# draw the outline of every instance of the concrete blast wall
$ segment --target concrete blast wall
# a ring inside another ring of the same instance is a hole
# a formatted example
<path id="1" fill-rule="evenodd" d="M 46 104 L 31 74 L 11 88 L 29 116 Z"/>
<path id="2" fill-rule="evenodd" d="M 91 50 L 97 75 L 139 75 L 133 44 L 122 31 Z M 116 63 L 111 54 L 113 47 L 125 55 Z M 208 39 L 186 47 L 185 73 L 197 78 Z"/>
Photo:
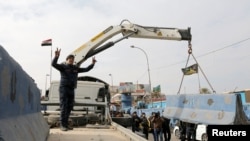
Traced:
<path id="1" fill-rule="evenodd" d="M 4 49 L 1 45 L 0 48 L 0 141 L 46 141 L 49 134 L 49 127 L 42 114 L 41 115 L 40 96 L 40 92 L 37 86 L 34 81 L 22 68 Z"/>
<path id="2" fill-rule="evenodd" d="M 202 94 L 204 95 L 198 94 L 192 94 L 186 95 L 182 94 L 180 95 L 167 95 L 166 104 L 166 106 L 163 113 L 163 116 L 169 118 L 173 118 L 192 123 L 201 123 L 209 125 L 211 124 L 216 125 L 220 125 L 241 124 L 249 124 L 249 120 L 247 118 L 245 112 L 244 114 L 241 98 L 239 94 Z"/>

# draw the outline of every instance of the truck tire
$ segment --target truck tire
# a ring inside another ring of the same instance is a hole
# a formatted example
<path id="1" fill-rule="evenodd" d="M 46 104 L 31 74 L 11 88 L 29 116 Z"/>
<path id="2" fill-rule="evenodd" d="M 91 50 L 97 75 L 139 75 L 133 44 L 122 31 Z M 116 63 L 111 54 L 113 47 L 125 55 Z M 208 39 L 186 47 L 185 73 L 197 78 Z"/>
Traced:
<path id="1" fill-rule="evenodd" d="M 87 124 L 87 118 L 83 115 L 71 115 L 69 118 L 69 124 L 72 126 L 82 126 Z"/>

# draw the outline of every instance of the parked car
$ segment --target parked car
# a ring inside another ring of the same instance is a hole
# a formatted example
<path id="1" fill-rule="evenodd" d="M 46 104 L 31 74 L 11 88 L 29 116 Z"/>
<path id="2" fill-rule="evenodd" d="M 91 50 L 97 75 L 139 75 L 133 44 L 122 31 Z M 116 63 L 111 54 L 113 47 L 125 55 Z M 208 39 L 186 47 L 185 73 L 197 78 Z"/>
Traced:
<path id="1" fill-rule="evenodd" d="M 197 124 L 197 126 L 193 129 L 192 129 L 189 131 L 193 133 L 191 133 L 191 139 L 192 139 L 200 141 L 207 141 L 208 139 L 206 129 L 207 129 L 207 125 L 201 124 Z M 176 125 L 173 130 L 173 132 L 174 136 L 175 136 L 180 139 L 183 138 L 181 139 L 185 138 L 183 139 L 187 138 L 187 134 L 186 130 L 184 129 L 180 129 L 178 125 Z M 192 132 L 193 130 L 196 130 L 196 132 Z M 181 131 L 184 130 L 185 130 L 185 131 Z M 194 134 L 195 133 L 197 134 Z"/>

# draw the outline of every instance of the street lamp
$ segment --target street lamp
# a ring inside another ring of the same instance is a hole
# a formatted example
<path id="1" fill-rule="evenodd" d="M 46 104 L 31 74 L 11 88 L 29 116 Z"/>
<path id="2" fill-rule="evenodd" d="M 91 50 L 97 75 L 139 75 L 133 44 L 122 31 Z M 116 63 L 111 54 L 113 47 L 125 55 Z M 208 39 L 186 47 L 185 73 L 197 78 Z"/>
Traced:
<path id="1" fill-rule="evenodd" d="M 138 47 L 136 47 L 133 45 L 129 46 L 132 48 L 136 48 L 140 50 L 145 54 L 147 62 L 148 73 L 149 81 L 149 91 L 151 95 L 151 84 L 150 71 L 148 58 L 147 53 L 142 49 Z M 151 101 L 152 99 L 152 94 L 151 96 Z"/>
<path id="2" fill-rule="evenodd" d="M 47 85 L 47 77 L 51 75 L 47 74 L 46 73 L 45 84 L 45 93 L 46 95 Z"/>
<path id="3" fill-rule="evenodd" d="M 112 74 L 109 74 L 109 75 L 111 78 L 112 90 L 113 93 L 113 78 Z"/>

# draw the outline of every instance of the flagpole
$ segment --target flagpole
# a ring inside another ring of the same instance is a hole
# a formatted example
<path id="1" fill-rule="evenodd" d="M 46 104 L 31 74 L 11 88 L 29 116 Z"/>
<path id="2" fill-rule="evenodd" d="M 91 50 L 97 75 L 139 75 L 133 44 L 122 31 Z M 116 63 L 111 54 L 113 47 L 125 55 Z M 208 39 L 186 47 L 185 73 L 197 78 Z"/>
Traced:
<path id="1" fill-rule="evenodd" d="M 49 73 L 50 79 L 50 83 L 51 85 L 52 77 L 52 39 L 46 39 L 48 40 L 43 40 L 41 44 L 41 46 L 50 46 L 51 48 L 51 53 L 50 57 L 51 55 L 50 60 L 50 64 L 49 62 L 50 66 L 50 75 Z M 46 89 L 45 92 L 46 94 Z M 47 81 L 47 79 L 45 80 Z M 46 83 L 47 83 L 48 82 L 46 82 Z"/>
<path id="2" fill-rule="evenodd" d="M 51 66 L 52 60 L 52 43 L 51 45 L 51 54 L 50 67 L 50 85 L 52 80 L 51 77 L 52 79 L 52 64 Z"/>

